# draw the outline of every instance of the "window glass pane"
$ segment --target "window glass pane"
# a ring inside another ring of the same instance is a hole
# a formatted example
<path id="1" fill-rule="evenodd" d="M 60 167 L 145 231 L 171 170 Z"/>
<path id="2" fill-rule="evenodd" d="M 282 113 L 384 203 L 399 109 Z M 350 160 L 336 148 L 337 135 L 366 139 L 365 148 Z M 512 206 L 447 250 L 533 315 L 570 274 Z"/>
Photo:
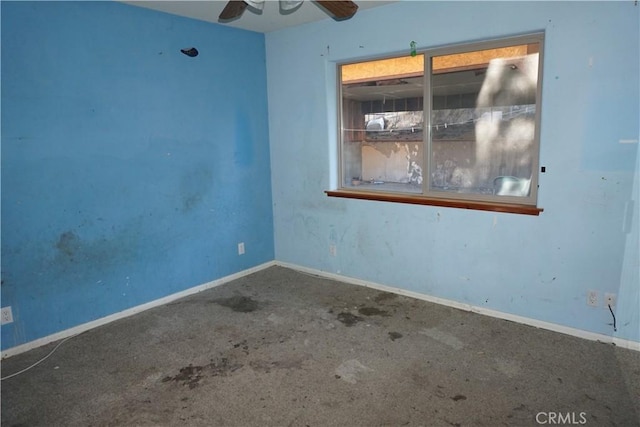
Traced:
<path id="1" fill-rule="evenodd" d="M 423 105 L 424 55 L 418 55 L 345 65 L 341 65 L 342 123 L 342 187 L 395 192 L 422 193 L 424 162 L 424 125 Z"/>
<path id="2" fill-rule="evenodd" d="M 433 191 L 505 196 L 529 197 L 535 164 L 534 158 L 537 154 L 535 135 L 539 56 L 539 43 L 491 49 L 432 57 L 431 94 L 431 141 L 429 189 Z"/>

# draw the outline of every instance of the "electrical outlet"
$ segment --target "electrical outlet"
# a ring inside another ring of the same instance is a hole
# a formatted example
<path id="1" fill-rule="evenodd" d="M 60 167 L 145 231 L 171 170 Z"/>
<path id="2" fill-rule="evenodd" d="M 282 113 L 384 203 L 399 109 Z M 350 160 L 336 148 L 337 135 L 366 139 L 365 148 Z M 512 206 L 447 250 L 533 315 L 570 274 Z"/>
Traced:
<path id="1" fill-rule="evenodd" d="M 337 256 L 337 250 L 336 245 L 332 244 L 329 246 L 329 250 L 330 256 L 334 257 Z"/>
<path id="2" fill-rule="evenodd" d="M 594 290 L 589 290 L 587 294 L 587 304 L 594 307 L 598 306 L 598 292 Z"/>
<path id="3" fill-rule="evenodd" d="M 608 307 L 609 306 L 614 307 L 616 303 L 616 294 L 612 293 L 605 293 L 604 296 L 604 305 L 607 309 Z"/>
<path id="4" fill-rule="evenodd" d="M 11 323 L 13 322 L 13 318 L 11 306 L 6 306 L 8 307 L 1 308 L 1 323 L 2 325 L 6 324 Z"/>
<path id="5" fill-rule="evenodd" d="M 238 243 L 238 254 L 241 255 L 245 254 L 245 246 L 243 242 L 239 242 L 241 243 Z"/>

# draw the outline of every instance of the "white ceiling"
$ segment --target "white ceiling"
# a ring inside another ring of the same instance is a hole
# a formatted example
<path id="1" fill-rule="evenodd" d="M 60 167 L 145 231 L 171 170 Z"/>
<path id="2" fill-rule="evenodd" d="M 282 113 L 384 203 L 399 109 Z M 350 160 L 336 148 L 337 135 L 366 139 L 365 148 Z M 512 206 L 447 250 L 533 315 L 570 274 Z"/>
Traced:
<path id="1" fill-rule="evenodd" d="M 301 6 L 290 13 L 281 13 L 278 0 L 267 0 L 262 11 L 258 13 L 255 9 L 247 8 L 241 17 L 235 20 L 221 24 L 237 28 L 264 33 L 325 19 L 331 19 L 321 7 L 309 0 L 305 1 Z M 218 23 L 218 17 L 226 4 L 226 0 L 171 1 L 159 0 L 139 0 L 135 1 L 121 1 L 124 3 L 205 21 Z M 359 13 L 363 10 L 391 3 L 395 1 L 360 1 L 356 0 Z"/>

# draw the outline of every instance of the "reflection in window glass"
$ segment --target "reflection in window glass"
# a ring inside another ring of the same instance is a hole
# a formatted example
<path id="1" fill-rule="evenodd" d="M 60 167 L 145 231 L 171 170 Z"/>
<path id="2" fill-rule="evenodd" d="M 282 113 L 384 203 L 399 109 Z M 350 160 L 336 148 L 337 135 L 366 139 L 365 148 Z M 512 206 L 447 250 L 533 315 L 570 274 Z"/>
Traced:
<path id="1" fill-rule="evenodd" d="M 509 51 L 494 49 L 432 58 L 431 103 L 431 164 L 430 190 L 463 193 L 490 194 L 528 197 L 530 193 L 535 149 L 535 130 L 538 65 L 538 43 L 511 47 Z M 468 65 L 446 68 L 441 65 L 451 63 L 454 59 Z"/>
<path id="2" fill-rule="evenodd" d="M 342 111 L 342 136 L 343 186 L 364 189 L 395 192 L 422 193 L 424 163 L 423 102 L 423 87 L 424 59 L 421 55 L 416 57 L 396 58 L 343 66 L 341 84 L 343 104 Z"/>
<path id="3" fill-rule="evenodd" d="M 543 34 L 535 34 L 502 40 L 440 48 L 422 52 L 414 57 L 406 56 L 340 65 L 341 134 L 340 147 L 341 171 L 341 188 L 381 192 L 400 193 L 436 198 L 537 205 L 537 174 L 539 149 L 538 132 L 540 110 L 539 103 Z"/>

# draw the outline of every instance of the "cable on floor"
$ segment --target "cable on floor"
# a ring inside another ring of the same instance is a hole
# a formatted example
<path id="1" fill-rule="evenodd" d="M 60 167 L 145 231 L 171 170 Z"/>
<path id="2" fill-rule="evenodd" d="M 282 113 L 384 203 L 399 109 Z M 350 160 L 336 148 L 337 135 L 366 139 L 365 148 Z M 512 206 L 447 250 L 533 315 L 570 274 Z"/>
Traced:
<path id="1" fill-rule="evenodd" d="M 614 313 L 612 309 L 610 304 L 608 304 L 608 307 L 612 315 L 613 319 L 613 325 L 614 331 L 617 331 L 616 324 L 616 318 Z"/>
<path id="2" fill-rule="evenodd" d="M 34 363 L 28 367 L 10 375 L 0 378 L 0 381 L 3 381 L 24 373 L 38 365 L 47 359 L 64 343 L 77 335 L 73 335 L 64 339 L 57 344 L 47 355 L 38 361 Z"/>

